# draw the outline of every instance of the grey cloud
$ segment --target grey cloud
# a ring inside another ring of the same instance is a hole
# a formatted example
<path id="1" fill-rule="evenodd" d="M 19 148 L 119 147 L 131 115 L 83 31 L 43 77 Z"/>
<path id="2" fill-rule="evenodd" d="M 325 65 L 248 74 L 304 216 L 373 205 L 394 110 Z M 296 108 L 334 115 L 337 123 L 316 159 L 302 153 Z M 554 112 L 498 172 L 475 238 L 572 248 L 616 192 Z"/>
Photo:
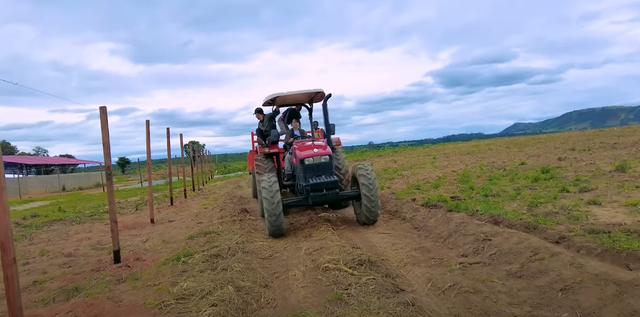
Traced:
<path id="1" fill-rule="evenodd" d="M 24 123 L 16 124 L 12 124 L 0 125 L 0 131 L 7 132 L 12 132 L 16 131 L 29 130 L 37 128 L 46 128 L 50 126 L 55 124 L 55 122 L 51 120 L 47 120 L 49 121 L 41 121 L 33 123 L 29 123 L 23 124 Z"/>
<path id="2" fill-rule="evenodd" d="M 553 69 L 542 69 L 527 67 L 501 67 L 485 66 L 463 67 L 453 66 L 429 72 L 428 75 L 440 86 L 447 89 L 460 88 L 483 88 L 508 86 L 525 83 L 540 75 L 556 75 L 557 70 Z"/>
<path id="3" fill-rule="evenodd" d="M 226 114 L 218 113 L 211 109 L 207 109 L 199 111 L 186 111 L 179 109 L 160 109 L 152 112 L 148 116 L 151 123 L 155 125 L 167 126 L 177 128 L 209 127 L 208 126 L 224 124 L 230 121 L 229 120 Z"/>
<path id="4" fill-rule="evenodd" d="M 564 79 L 560 76 L 550 75 L 542 75 L 544 76 L 539 76 L 531 79 L 526 83 L 529 85 L 547 85 L 557 83 L 563 80 Z"/>
<path id="5" fill-rule="evenodd" d="M 140 111 L 142 110 L 136 107 L 122 107 L 124 108 L 120 108 L 108 111 L 108 115 L 119 116 L 127 116 Z"/>
<path id="6" fill-rule="evenodd" d="M 9 65 L 0 63 L 0 72 L 11 80 L 47 93 L 51 95 L 17 86 L 0 82 L 0 105 L 19 107 L 23 106 L 38 107 L 67 107 L 73 103 L 65 100 L 69 100 L 82 104 L 104 104 L 126 102 L 133 98 L 147 94 L 150 90 L 163 89 L 177 89 L 182 88 L 215 85 L 234 78 L 232 74 L 226 74 L 222 71 L 211 72 L 197 67 L 192 67 L 186 71 L 174 70 L 146 70 L 135 76 L 122 75 L 96 70 L 89 70 L 80 66 L 68 65 L 58 62 L 51 62 L 43 64 L 24 58 L 15 60 L 17 64 Z M 38 69 L 49 69 L 46 73 Z"/>
<path id="7" fill-rule="evenodd" d="M 519 58 L 519 54 L 512 50 L 498 50 L 492 49 L 478 52 L 472 55 L 467 59 L 455 64 L 455 65 L 460 66 L 472 66 L 477 65 L 498 64 L 502 64 L 510 62 Z"/>
<path id="8" fill-rule="evenodd" d="M 600 11 L 588 11 L 581 13 L 578 17 L 578 21 L 582 23 L 588 23 L 593 21 L 596 20 L 602 16 L 602 12 Z"/>
<path id="9" fill-rule="evenodd" d="M 82 114 L 88 113 L 92 111 L 93 111 L 93 109 L 85 108 L 57 108 L 55 109 L 51 109 L 46 112 L 51 113 L 58 113 L 63 114 L 67 113 Z"/>

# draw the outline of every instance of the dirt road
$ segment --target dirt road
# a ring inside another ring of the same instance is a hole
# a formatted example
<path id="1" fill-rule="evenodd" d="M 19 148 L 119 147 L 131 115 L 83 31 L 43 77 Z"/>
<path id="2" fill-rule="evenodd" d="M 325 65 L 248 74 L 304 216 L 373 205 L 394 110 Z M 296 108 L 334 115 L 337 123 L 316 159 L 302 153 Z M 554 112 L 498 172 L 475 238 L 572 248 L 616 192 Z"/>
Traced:
<path id="1" fill-rule="evenodd" d="M 257 203 L 250 196 L 249 180 L 245 177 L 207 185 L 197 197 L 177 202 L 176 207 L 159 207 L 155 225 L 149 225 L 144 210 L 121 215 L 120 224 L 124 263 L 115 266 L 110 263 L 108 223 L 97 223 L 63 227 L 62 223 L 36 233 L 31 239 L 18 243 L 25 304 L 29 309 L 27 316 L 112 316 L 114 311 L 120 316 L 180 315 L 193 316 L 586 316 L 640 316 L 640 277 L 638 273 L 581 255 L 528 234 L 476 221 L 464 215 L 432 210 L 382 194 L 383 212 L 376 226 L 364 227 L 357 225 L 350 207 L 335 213 L 323 208 L 294 211 L 286 218 L 287 236 L 281 240 L 266 237 L 263 220 L 256 215 Z"/>

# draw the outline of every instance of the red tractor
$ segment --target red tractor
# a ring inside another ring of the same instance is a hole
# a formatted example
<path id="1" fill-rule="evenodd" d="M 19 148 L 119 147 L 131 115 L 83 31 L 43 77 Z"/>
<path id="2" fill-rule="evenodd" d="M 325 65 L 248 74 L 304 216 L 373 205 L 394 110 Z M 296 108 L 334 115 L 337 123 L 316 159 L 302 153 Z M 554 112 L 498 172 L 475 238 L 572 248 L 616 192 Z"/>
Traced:
<path id="1" fill-rule="evenodd" d="M 294 140 L 289 154 L 279 144 L 284 141 L 276 130 L 271 131 L 269 139 L 265 146 L 258 145 L 255 132 L 251 133 L 252 147 L 247 156 L 252 185 L 252 197 L 258 200 L 259 215 L 265 219 L 266 233 L 271 237 L 282 237 L 285 233 L 284 216 L 290 208 L 310 206 L 326 206 L 334 210 L 343 209 L 352 205 L 357 222 L 362 225 L 372 225 L 376 223 L 381 209 L 377 182 L 375 174 L 370 164 L 362 162 L 357 163 L 350 169 L 339 137 L 332 137 L 335 133 L 335 124 L 330 124 L 327 103 L 332 94 L 327 94 L 321 89 L 315 89 L 272 94 L 263 99 L 262 107 L 275 107 L 286 108 L 301 105 L 308 110 L 309 123 L 312 127 L 314 103 L 322 102 L 323 121 L 325 126 L 324 130 L 308 131 L 308 136 Z M 292 180 L 284 182 L 284 155 L 291 155 L 294 171 Z"/>

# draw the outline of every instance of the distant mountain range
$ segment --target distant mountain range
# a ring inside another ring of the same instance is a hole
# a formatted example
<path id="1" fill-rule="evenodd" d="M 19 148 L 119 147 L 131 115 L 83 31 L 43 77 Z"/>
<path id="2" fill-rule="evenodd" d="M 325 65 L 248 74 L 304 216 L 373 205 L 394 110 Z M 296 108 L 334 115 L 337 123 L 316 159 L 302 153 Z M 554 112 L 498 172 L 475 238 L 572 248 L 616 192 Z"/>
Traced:
<path id="1" fill-rule="evenodd" d="M 516 123 L 505 129 L 499 133 L 508 135 L 562 132 L 590 129 L 603 128 L 640 124 L 640 106 L 611 106 L 607 107 L 592 108 L 572 111 L 555 118 L 533 123 Z"/>
<path id="2" fill-rule="evenodd" d="M 615 127 L 638 124 L 640 124 L 640 106 L 607 106 L 605 107 L 591 108 L 572 111 L 555 118 L 549 119 L 539 122 L 523 123 L 519 122 L 512 125 L 500 132 L 492 134 L 476 133 L 471 133 L 455 134 L 442 137 L 408 141 L 390 142 L 374 144 L 371 142 L 367 145 L 345 146 L 345 150 L 349 152 L 356 151 L 362 148 L 372 148 L 393 147 L 416 146 L 431 144 L 466 141 L 481 139 L 488 139 L 501 137 L 542 134 L 592 129 Z"/>

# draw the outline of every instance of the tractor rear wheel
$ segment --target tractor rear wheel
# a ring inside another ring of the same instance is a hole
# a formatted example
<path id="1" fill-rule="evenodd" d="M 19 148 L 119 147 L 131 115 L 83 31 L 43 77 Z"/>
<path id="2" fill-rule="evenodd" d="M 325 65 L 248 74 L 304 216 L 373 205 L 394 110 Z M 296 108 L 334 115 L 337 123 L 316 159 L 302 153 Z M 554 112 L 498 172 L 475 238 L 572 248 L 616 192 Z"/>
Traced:
<path id="1" fill-rule="evenodd" d="M 355 189 L 359 189 L 361 198 L 352 202 L 357 222 L 361 225 L 372 225 L 377 222 L 381 208 L 379 194 L 379 189 L 375 173 L 369 163 L 360 162 L 355 165 L 352 171 L 351 186 Z"/>
<path id="2" fill-rule="evenodd" d="M 257 190 L 256 177 L 255 172 L 252 172 L 251 175 L 251 183 L 252 189 L 251 194 L 252 192 L 252 198 L 257 199 L 258 197 Z"/>
<path id="3" fill-rule="evenodd" d="M 274 158 L 271 156 L 257 154 L 254 159 L 254 172 L 258 179 L 264 174 L 276 174 L 276 168 Z"/>
<path id="4" fill-rule="evenodd" d="M 260 217 L 264 218 L 264 210 L 263 206 L 262 193 L 260 187 L 261 179 L 266 175 L 270 174 L 275 176 L 276 168 L 274 160 L 271 156 L 257 154 L 254 159 L 254 170 L 252 174 L 255 178 L 256 193 L 256 197 L 258 201 L 258 212 Z"/>
<path id="5" fill-rule="evenodd" d="M 261 176 L 259 181 L 260 187 L 260 199 L 262 207 L 264 211 L 264 215 L 266 231 L 268 236 L 275 238 L 284 236 L 285 232 L 283 208 L 281 194 L 277 176 L 274 174 L 269 173 Z"/>
<path id="6" fill-rule="evenodd" d="M 350 189 L 351 177 L 349 168 L 345 152 L 342 146 L 336 146 L 332 154 L 333 166 L 334 175 L 338 178 L 338 187 L 340 191 Z M 350 201 L 343 201 L 339 202 L 328 203 L 328 207 L 333 210 L 337 210 L 346 208 L 350 205 Z"/>

